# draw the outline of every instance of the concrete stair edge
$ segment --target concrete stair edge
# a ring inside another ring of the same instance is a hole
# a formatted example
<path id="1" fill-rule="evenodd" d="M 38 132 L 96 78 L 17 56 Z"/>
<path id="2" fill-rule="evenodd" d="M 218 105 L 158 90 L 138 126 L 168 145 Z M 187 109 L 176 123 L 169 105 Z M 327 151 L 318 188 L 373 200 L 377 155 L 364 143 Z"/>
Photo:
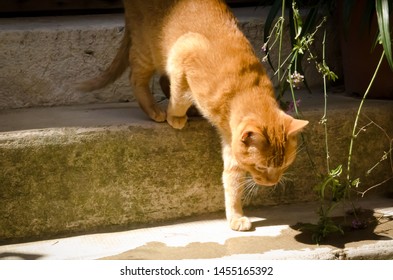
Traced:
<path id="1" fill-rule="evenodd" d="M 137 107 L 125 104 L 108 104 L 53 108 L 38 108 L 3 111 L 0 126 L 11 127 L 6 123 L 13 121 L 17 127 L 18 113 L 33 123 L 36 111 L 47 112 L 53 124 L 58 123 L 55 116 L 61 116 L 72 125 L 52 128 L 49 120 L 46 128 L 18 130 L 15 126 L 12 131 L 0 132 L 0 164 L 2 171 L 0 175 L 1 186 L 0 197 L 0 242 L 12 242 L 29 238 L 38 239 L 53 236 L 125 227 L 139 227 L 163 221 L 224 210 L 224 201 L 221 180 L 222 163 L 221 158 L 220 139 L 214 128 L 204 120 L 199 118 L 191 119 L 185 130 L 177 131 L 165 124 L 157 124 L 146 119 Z M 290 179 L 275 188 L 261 188 L 251 201 L 251 205 L 274 205 L 316 200 L 316 195 L 313 189 L 318 180 L 318 174 L 326 172 L 323 127 L 319 122 L 322 115 L 319 96 L 304 94 L 302 98 L 304 105 L 302 113 L 311 122 L 304 135 L 307 142 L 305 148 L 301 149 L 295 162 L 290 171 Z M 355 143 L 355 152 L 353 158 L 353 177 L 361 176 L 362 187 L 370 186 L 391 175 L 391 167 L 388 161 L 382 162 L 368 177 L 363 174 L 388 150 L 390 143 L 385 134 L 393 135 L 393 116 L 392 103 L 384 101 L 368 101 L 361 124 L 366 124 L 371 119 L 381 127 L 369 126 L 366 132 L 360 134 Z M 358 102 L 351 98 L 337 96 L 331 98 L 335 105 L 328 118 L 331 162 L 332 169 L 338 163 L 345 163 L 351 129 Z M 89 115 L 98 122 L 94 125 L 83 125 Z M 391 184 L 376 189 L 377 193 L 391 191 Z M 313 160 L 315 168 L 311 166 L 309 154 Z M 101 121 L 95 117 L 102 114 Z"/>

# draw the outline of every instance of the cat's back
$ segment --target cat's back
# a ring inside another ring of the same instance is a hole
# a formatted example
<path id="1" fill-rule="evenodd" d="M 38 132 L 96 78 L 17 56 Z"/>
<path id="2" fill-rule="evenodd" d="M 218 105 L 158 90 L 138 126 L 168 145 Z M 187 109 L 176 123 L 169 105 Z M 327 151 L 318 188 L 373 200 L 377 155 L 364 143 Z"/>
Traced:
<path id="1" fill-rule="evenodd" d="M 231 13 L 227 8 L 226 4 L 221 0 L 137 0 L 124 0 L 126 16 L 132 25 L 143 27 L 147 25 L 153 26 L 159 29 L 164 28 L 169 24 L 176 23 L 177 27 L 181 28 L 192 29 L 196 32 L 202 32 L 207 30 L 214 25 L 219 24 L 228 20 L 233 20 L 233 17 Z"/>
<path id="2" fill-rule="evenodd" d="M 225 3 L 220 0 L 180 0 L 176 1 L 172 1 L 173 4 L 163 20 L 163 31 L 165 32 L 163 35 L 164 40 L 169 43 L 185 33 L 190 32 L 198 33 L 204 36 L 211 42 L 216 42 L 221 39 L 225 40 L 226 37 L 235 35 L 242 36 L 237 27 L 237 23 L 231 12 L 228 9 Z"/>
<path id="3" fill-rule="evenodd" d="M 232 14 L 221 0 L 125 0 L 126 19 L 132 33 L 139 38 L 146 38 L 144 43 L 160 50 L 163 57 L 179 37 L 189 32 L 192 32 L 201 34 L 213 42 L 226 41 L 228 37 L 235 36 L 241 38 L 243 35 L 238 30 L 236 21 Z"/>

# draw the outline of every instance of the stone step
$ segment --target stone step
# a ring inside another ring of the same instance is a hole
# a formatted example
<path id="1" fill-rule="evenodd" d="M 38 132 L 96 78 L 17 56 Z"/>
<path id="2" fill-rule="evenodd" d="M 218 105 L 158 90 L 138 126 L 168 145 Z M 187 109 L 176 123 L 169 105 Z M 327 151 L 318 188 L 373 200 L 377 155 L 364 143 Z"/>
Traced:
<path id="1" fill-rule="evenodd" d="M 135 103 L 130 102 L 53 107 L 0 110 L 0 243 L 10 243 L 27 240 L 74 234 L 143 227 L 159 222 L 220 211 L 224 210 L 224 199 L 221 181 L 222 163 L 220 149 L 220 137 L 209 123 L 201 118 L 191 118 L 187 126 L 181 131 L 175 130 L 165 123 L 155 123 L 147 119 Z M 323 114 L 323 96 L 319 93 L 311 94 L 299 92 L 303 117 L 311 122 L 303 135 L 305 142 L 299 151 L 297 159 L 288 172 L 287 180 L 274 188 L 260 188 L 250 201 L 252 206 L 285 204 L 299 202 L 313 201 L 317 198 L 313 188 L 320 180 L 317 175 L 326 173 L 326 165 L 324 128 L 319 122 Z M 363 111 L 359 128 L 373 121 L 358 136 L 355 142 L 352 168 L 353 178 L 361 177 L 360 191 L 392 177 L 392 169 L 389 157 L 374 168 L 369 176 L 365 175 L 383 156 L 390 149 L 393 132 L 393 101 L 367 100 Z M 331 169 L 346 162 L 349 140 L 359 100 L 341 95 L 329 94 L 328 132 Z M 367 194 L 392 192 L 392 183 L 387 183 L 374 189 Z"/>
<path id="2" fill-rule="evenodd" d="M 75 88 L 75 83 L 84 80 L 94 77 L 104 70 L 110 63 L 114 57 L 123 34 L 124 24 L 124 14 L 110 14 L 108 15 L 95 15 L 29 18 L 0 18 L 0 91 L 0 109 L 81 104 L 122 102 L 134 100 L 133 94 L 129 86 L 128 77 L 128 71 L 115 83 L 103 89 L 88 93 L 82 93 Z M 258 56 L 265 56 L 262 51 L 264 20 L 270 8 L 233 8 L 234 13 L 239 20 L 240 28 L 251 42 Z M 304 68 L 310 87 L 321 82 L 313 64 L 305 64 Z M 337 60 L 334 51 L 338 41 L 333 38 L 327 50 L 332 51 L 332 55 L 328 56 Z M 283 45 L 284 53 L 288 53 L 290 48 L 289 40 L 285 40 Z M 153 90 L 156 94 L 160 94 L 160 90 L 155 78 L 153 84 Z M 275 61 L 276 55 L 272 49 L 272 60 Z M 272 74 L 272 69 L 267 70 Z"/>
<path id="3" fill-rule="evenodd" d="M 0 246 L 0 259 L 69 260 L 86 260 L 99 259 L 122 260 L 202 260 L 210 264 L 220 260 L 338 260 L 356 260 L 365 259 L 384 260 L 393 258 L 393 215 L 392 199 L 372 197 L 361 200 L 358 205 L 363 208 L 361 219 L 369 224 L 366 228 L 355 230 L 349 228 L 354 218 L 345 214 L 346 209 L 338 206 L 333 214 L 337 222 L 339 221 L 345 231 L 344 235 L 338 234 L 330 235 L 318 245 L 312 239 L 312 232 L 302 229 L 301 225 L 307 223 L 317 223 L 318 217 L 316 210 L 319 204 L 315 202 L 273 206 L 264 206 L 257 209 L 248 209 L 247 214 L 252 220 L 254 227 L 252 231 L 246 232 L 236 232 L 228 229 L 223 213 L 208 214 L 201 217 L 186 218 L 172 223 L 159 224 L 152 227 L 115 232 L 92 234 Z"/>

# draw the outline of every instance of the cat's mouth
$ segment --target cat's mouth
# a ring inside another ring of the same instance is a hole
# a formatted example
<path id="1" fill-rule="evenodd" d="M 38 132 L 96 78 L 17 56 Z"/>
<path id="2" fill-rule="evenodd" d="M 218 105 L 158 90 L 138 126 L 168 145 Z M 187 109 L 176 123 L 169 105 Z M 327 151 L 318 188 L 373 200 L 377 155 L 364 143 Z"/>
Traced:
<path id="1" fill-rule="evenodd" d="M 270 181 L 254 176 L 253 175 L 253 179 L 256 184 L 260 186 L 267 187 L 272 187 L 278 184 L 279 180 L 275 181 Z"/>

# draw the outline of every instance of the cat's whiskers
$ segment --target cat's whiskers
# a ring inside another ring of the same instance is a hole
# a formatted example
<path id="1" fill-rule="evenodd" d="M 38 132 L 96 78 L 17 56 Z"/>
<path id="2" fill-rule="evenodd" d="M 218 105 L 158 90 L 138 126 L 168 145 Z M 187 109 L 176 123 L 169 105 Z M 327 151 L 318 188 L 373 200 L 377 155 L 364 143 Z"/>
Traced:
<path id="1" fill-rule="evenodd" d="M 255 190 L 257 185 L 251 177 L 247 175 L 245 177 L 243 174 L 243 178 L 239 179 L 237 184 L 236 189 L 241 191 L 242 193 L 242 197 L 244 202 L 248 203 L 251 199 Z"/>
<path id="2" fill-rule="evenodd" d="M 293 180 L 290 178 L 292 174 L 291 172 L 285 172 L 281 177 L 279 181 L 274 187 L 272 190 L 272 192 L 276 190 L 278 186 L 278 188 L 282 188 L 284 192 L 287 184 Z"/>
<path id="3" fill-rule="evenodd" d="M 257 194 L 259 186 L 258 186 L 252 178 L 249 178 L 248 184 L 244 187 L 243 199 L 244 203 L 248 204 L 255 195 Z"/>
<path id="4" fill-rule="evenodd" d="M 301 151 L 306 147 L 304 142 L 302 142 L 301 145 L 298 145 L 294 153 L 296 154 L 300 152 Z"/>
<path id="5" fill-rule="evenodd" d="M 253 177 L 248 176 L 244 176 L 241 180 L 238 180 L 238 184 L 236 187 L 236 189 L 241 191 L 242 192 L 242 196 L 243 202 L 244 203 L 248 204 L 255 195 L 257 192 L 259 187 L 252 178 Z"/>
<path id="6" fill-rule="evenodd" d="M 259 187 L 264 187 L 260 185 L 259 185 L 249 176 L 245 176 L 245 177 L 238 181 L 237 189 L 241 188 L 243 200 L 244 203 L 247 204 L 251 201 L 253 197 L 257 194 Z M 271 190 L 269 192 L 270 194 L 274 192 L 279 188 L 283 188 L 285 192 L 285 188 L 286 186 L 291 180 L 292 172 L 285 172 L 281 177 L 279 181 L 274 185 L 268 188 Z"/>
<path id="7" fill-rule="evenodd" d="M 252 178 L 248 176 L 244 176 L 241 180 L 238 181 L 238 185 L 236 187 L 237 189 L 242 188 L 242 189 L 246 189 L 249 184 L 254 182 Z"/>

